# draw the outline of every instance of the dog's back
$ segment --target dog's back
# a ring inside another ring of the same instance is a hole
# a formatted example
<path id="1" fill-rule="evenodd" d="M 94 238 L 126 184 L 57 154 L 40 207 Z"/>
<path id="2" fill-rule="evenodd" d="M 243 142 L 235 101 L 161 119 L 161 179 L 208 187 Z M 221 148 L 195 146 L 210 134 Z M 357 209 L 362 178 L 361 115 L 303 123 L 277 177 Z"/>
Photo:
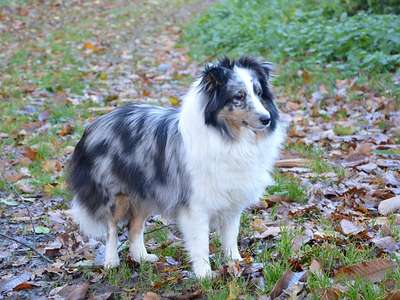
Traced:
<path id="1" fill-rule="evenodd" d="M 75 195 L 72 211 L 76 221 L 81 225 L 83 231 L 90 235 L 98 235 L 95 225 L 87 226 L 88 220 L 102 224 L 116 208 L 115 203 L 116 196 L 122 194 L 127 195 L 134 206 L 153 212 L 173 213 L 176 206 L 184 204 L 188 197 L 190 186 L 189 179 L 182 162 L 183 157 L 182 153 L 183 149 L 181 138 L 178 128 L 178 120 L 179 110 L 172 108 L 167 109 L 148 105 L 131 104 L 119 108 L 99 118 L 86 129 L 74 152 L 69 165 L 69 183 Z"/>

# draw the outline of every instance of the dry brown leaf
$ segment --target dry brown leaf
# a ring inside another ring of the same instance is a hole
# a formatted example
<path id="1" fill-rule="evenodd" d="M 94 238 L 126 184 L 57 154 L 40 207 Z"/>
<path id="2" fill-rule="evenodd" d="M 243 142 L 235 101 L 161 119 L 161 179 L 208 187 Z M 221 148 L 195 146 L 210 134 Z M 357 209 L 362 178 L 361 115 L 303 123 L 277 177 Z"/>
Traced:
<path id="1" fill-rule="evenodd" d="M 262 232 L 266 230 L 266 226 L 264 221 L 262 219 L 258 218 L 257 218 L 255 219 L 251 222 L 251 224 L 252 228 L 258 232 Z"/>
<path id="2" fill-rule="evenodd" d="M 13 290 L 15 291 L 19 291 L 24 290 L 31 289 L 35 287 L 38 287 L 38 285 L 28 282 L 23 282 L 21 283 L 16 286 L 15 286 Z"/>
<path id="3" fill-rule="evenodd" d="M 33 161 L 34 160 L 36 159 L 37 155 L 37 150 L 34 149 L 30 147 L 26 147 L 23 154 L 25 154 L 23 155 Z"/>
<path id="4" fill-rule="evenodd" d="M 304 271 L 300 272 L 294 272 L 290 270 L 287 270 L 283 275 L 276 283 L 270 294 L 271 299 L 277 298 L 281 295 L 283 291 L 292 287 L 298 283 L 303 277 L 305 273 Z"/>
<path id="5" fill-rule="evenodd" d="M 57 160 L 48 160 L 44 162 L 42 168 L 47 172 L 60 172 L 62 169 L 62 164 Z"/>
<path id="6" fill-rule="evenodd" d="M 326 288 L 328 289 L 323 289 L 319 291 L 320 296 L 321 294 L 321 299 L 324 300 L 338 300 L 340 296 L 340 290 L 335 288 Z"/>
<path id="7" fill-rule="evenodd" d="M 317 261 L 318 260 L 313 259 L 310 264 L 309 271 L 314 274 L 320 274 L 322 270 L 321 264 Z"/>
<path id="8" fill-rule="evenodd" d="M 288 196 L 284 195 L 271 195 L 267 197 L 268 198 L 264 200 L 275 203 L 286 202 L 290 202 L 290 198 Z"/>
<path id="9" fill-rule="evenodd" d="M 263 239 L 271 236 L 275 237 L 276 236 L 280 233 L 281 230 L 280 227 L 274 226 L 270 226 L 272 227 L 268 227 L 265 231 L 258 235 L 257 234 L 257 238 L 259 238 Z"/>
<path id="10" fill-rule="evenodd" d="M 400 300 L 400 290 L 396 290 L 396 291 L 391 292 L 387 295 L 386 296 L 384 299 L 385 300 Z"/>
<path id="11" fill-rule="evenodd" d="M 159 295 L 153 292 L 147 292 L 145 295 L 144 293 L 143 300 L 159 300 L 162 298 Z"/>
<path id="12" fill-rule="evenodd" d="M 58 291 L 57 296 L 61 297 L 62 299 L 69 300 L 76 300 L 85 299 L 86 297 L 87 292 L 89 288 L 89 283 L 82 283 L 80 284 L 68 285 L 64 287 L 60 290 Z"/>
<path id="13" fill-rule="evenodd" d="M 395 263 L 387 259 L 379 259 L 381 258 L 365 262 L 351 265 L 343 267 L 341 267 L 335 271 L 335 279 L 344 278 L 354 279 L 360 277 L 368 280 L 372 282 L 378 282 L 382 281 L 385 277 L 385 275 L 388 271 L 392 270 L 396 267 Z"/>
<path id="14" fill-rule="evenodd" d="M 61 136 L 65 136 L 70 134 L 73 133 L 74 129 L 74 127 L 70 124 L 67 124 L 63 125 L 63 126 L 59 132 L 60 137 Z"/>

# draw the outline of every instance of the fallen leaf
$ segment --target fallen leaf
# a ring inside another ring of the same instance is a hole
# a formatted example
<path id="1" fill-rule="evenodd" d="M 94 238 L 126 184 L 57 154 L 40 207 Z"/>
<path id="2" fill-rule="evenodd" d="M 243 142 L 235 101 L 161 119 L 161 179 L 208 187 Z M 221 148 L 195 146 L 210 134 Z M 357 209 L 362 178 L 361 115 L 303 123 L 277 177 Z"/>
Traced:
<path id="1" fill-rule="evenodd" d="M 37 287 L 39 286 L 30 282 L 23 282 L 19 284 L 12 289 L 15 291 L 19 291 L 24 290 L 31 289 L 35 287 Z"/>
<path id="2" fill-rule="evenodd" d="M 47 172 L 60 172 L 62 169 L 62 164 L 57 160 L 48 160 L 44 162 L 42 168 Z"/>
<path id="3" fill-rule="evenodd" d="M 279 168 L 288 168 L 303 167 L 307 167 L 310 165 L 310 161 L 308 159 L 298 158 L 295 158 L 291 159 L 284 159 L 276 161 L 275 166 Z"/>
<path id="4" fill-rule="evenodd" d="M 317 261 L 318 260 L 313 259 L 310 264 L 309 271 L 312 273 L 317 274 L 321 274 L 322 270 L 321 264 Z"/>
<path id="5" fill-rule="evenodd" d="M 34 160 L 36 159 L 37 155 L 37 150 L 30 147 L 26 147 L 23 153 L 25 157 L 26 157 L 33 161 Z"/>
<path id="6" fill-rule="evenodd" d="M 31 279 L 33 273 L 25 272 L 24 273 L 17 275 L 7 279 L 4 279 L 0 280 L 0 293 L 10 291 L 20 284 L 21 284 Z"/>
<path id="7" fill-rule="evenodd" d="M 35 226 L 35 233 L 40 234 L 46 234 L 50 233 L 50 229 L 48 227 L 42 226 Z"/>
<path id="8" fill-rule="evenodd" d="M 354 235 L 364 230 L 362 227 L 356 224 L 355 224 L 348 220 L 344 219 L 343 218 L 340 222 L 341 230 L 345 235 Z"/>
<path id="9" fill-rule="evenodd" d="M 270 227 L 269 227 L 263 232 L 259 234 L 256 234 L 255 237 L 260 239 L 264 239 L 271 236 L 273 237 L 277 236 L 280 232 L 281 231 L 280 227 L 276 226 L 272 226 Z"/>
<path id="10" fill-rule="evenodd" d="M 0 199 L 0 203 L 10 206 L 15 206 L 19 205 L 19 202 L 16 201 L 12 199 Z"/>
<path id="11" fill-rule="evenodd" d="M 396 211 L 396 210 L 400 209 L 400 196 L 396 196 L 380 202 L 378 206 L 378 212 L 382 215 L 387 215 L 391 213 Z"/>
<path id="12" fill-rule="evenodd" d="M 61 299 L 70 300 L 76 300 L 85 299 L 86 297 L 87 292 L 89 288 L 89 283 L 80 283 L 82 284 L 77 284 L 69 285 L 65 286 L 57 292 L 57 296 L 61 297 Z"/>
<path id="13" fill-rule="evenodd" d="M 110 106 L 107 106 L 103 107 L 92 107 L 88 108 L 88 110 L 89 112 L 102 114 L 107 113 L 112 111 L 115 107 Z"/>
<path id="14" fill-rule="evenodd" d="M 392 292 L 391 292 L 387 295 L 385 296 L 384 300 L 399 300 L 400 298 L 400 290 L 396 290 Z"/>
<path id="15" fill-rule="evenodd" d="M 320 290 L 318 294 L 321 296 L 321 300 L 338 300 L 340 296 L 340 290 L 335 288 L 326 288 L 328 289 L 324 289 Z"/>
<path id="16" fill-rule="evenodd" d="M 172 97 L 169 98 L 169 103 L 173 106 L 178 106 L 180 103 L 178 98 L 172 96 Z"/>
<path id="17" fill-rule="evenodd" d="M 34 192 L 35 191 L 33 187 L 29 182 L 24 180 L 20 180 L 15 184 L 17 188 L 23 192 L 24 193 L 30 194 Z"/>
<path id="18" fill-rule="evenodd" d="M 153 292 L 147 292 L 145 295 L 144 293 L 143 300 L 161 300 L 161 297 L 157 294 Z"/>
<path id="19" fill-rule="evenodd" d="M 283 275 L 276 283 L 270 294 L 271 299 L 277 298 L 277 297 L 281 295 L 283 291 L 293 286 L 299 282 L 303 277 L 305 273 L 305 271 L 299 272 L 294 272 L 290 270 L 287 270 Z"/>
<path id="20" fill-rule="evenodd" d="M 63 125 L 63 126 L 59 132 L 60 137 L 61 136 L 65 136 L 70 134 L 73 133 L 74 129 L 74 127 L 70 124 L 67 124 Z"/>
<path id="21" fill-rule="evenodd" d="M 44 122 L 48 119 L 50 114 L 49 111 L 46 110 L 42 112 L 38 115 L 38 121 L 42 122 L 42 123 Z"/>
<path id="22" fill-rule="evenodd" d="M 399 249 L 399 246 L 391 236 L 386 236 L 388 237 L 376 238 L 372 239 L 372 242 L 380 249 L 386 252 L 391 253 Z"/>
<path id="23" fill-rule="evenodd" d="M 396 267 L 395 263 L 387 259 L 382 259 L 381 258 L 365 262 L 351 265 L 343 267 L 341 267 L 335 271 L 335 279 L 343 278 L 354 279 L 360 277 L 368 280 L 372 282 L 379 282 L 384 279 L 387 272 L 392 270 Z"/>
<path id="24" fill-rule="evenodd" d="M 259 218 L 255 218 L 257 219 L 254 219 L 251 223 L 252 228 L 258 232 L 262 232 L 266 230 L 267 226 L 266 228 L 265 222 L 261 219 Z"/>

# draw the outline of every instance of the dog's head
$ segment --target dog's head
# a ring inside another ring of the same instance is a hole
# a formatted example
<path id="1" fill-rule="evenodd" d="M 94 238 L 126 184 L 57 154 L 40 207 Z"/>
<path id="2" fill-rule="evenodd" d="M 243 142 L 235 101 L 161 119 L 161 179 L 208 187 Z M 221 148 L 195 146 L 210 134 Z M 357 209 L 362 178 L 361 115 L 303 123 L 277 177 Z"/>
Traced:
<path id="1" fill-rule="evenodd" d="M 279 118 L 279 113 L 273 101 L 273 96 L 269 88 L 269 81 L 271 73 L 271 65 L 268 63 L 263 63 L 251 57 L 242 57 L 237 60 L 222 59 L 215 64 L 207 65 L 202 74 L 200 85 L 201 90 L 206 97 L 206 103 L 204 112 L 205 116 L 205 123 L 216 128 L 225 136 L 232 139 L 238 139 L 243 131 L 250 130 L 260 135 L 266 135 L 275 129 Z"/>

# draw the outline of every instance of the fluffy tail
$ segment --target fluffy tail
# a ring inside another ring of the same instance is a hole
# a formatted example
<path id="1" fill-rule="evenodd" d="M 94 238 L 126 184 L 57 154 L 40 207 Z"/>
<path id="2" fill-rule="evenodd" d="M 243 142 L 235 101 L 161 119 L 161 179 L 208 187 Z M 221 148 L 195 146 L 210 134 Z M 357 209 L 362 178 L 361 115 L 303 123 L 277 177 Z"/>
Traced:
<path id="1" fill-rule="evenodd" d="M 87 209 L 82 205 L 77 197 L 73 198 L 71 208 L 69 212 L 75 222 L 79 225 L 80 229 L 83 233 L 89 237 L 100 238 L 105 238 L 107 231 L 107 227 L 105 223 L 100 221 L 94 215 L 89 213 Z"/>

